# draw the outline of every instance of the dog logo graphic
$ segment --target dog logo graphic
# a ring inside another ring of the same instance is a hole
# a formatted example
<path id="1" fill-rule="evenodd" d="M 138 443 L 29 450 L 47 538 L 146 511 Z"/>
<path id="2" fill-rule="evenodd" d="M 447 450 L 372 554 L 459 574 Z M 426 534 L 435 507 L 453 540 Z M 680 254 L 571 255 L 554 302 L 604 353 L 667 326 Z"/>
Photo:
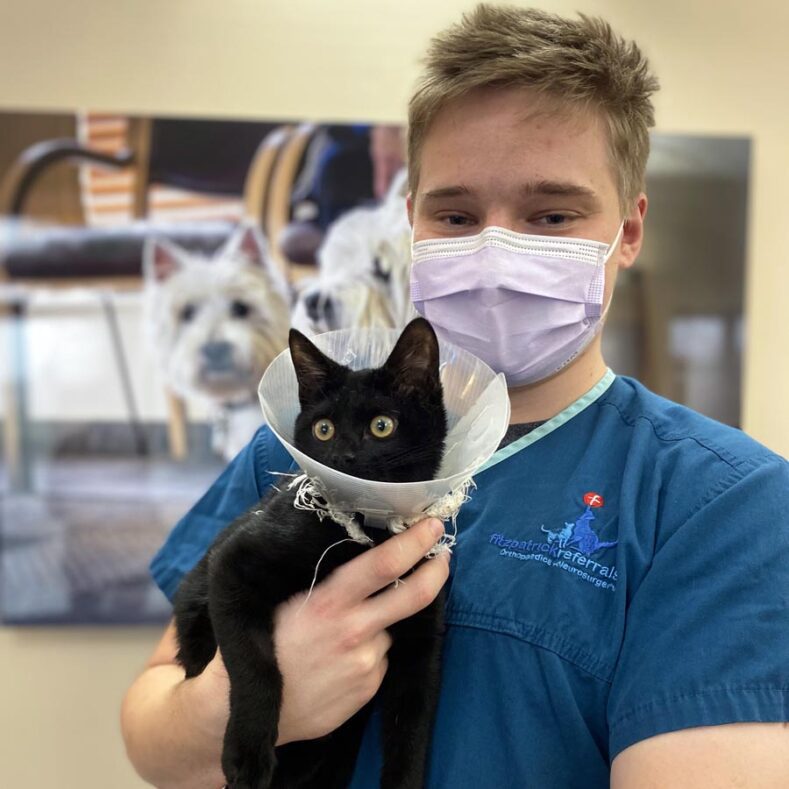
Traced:
<path id="1" fill-rule="evenodd" d="M 586 509 L 573 524 L 565 522 L 565 527 L 559 531 L 551 531 L 542 526 L 540 530 L 548 535 L 547 544 L 558 543 L 559 548 L 564 549 L 572 547 L 588 557 L 604 549 L 616 546 L 618 541 L 600 541 L 592 529 L 590 524 L 595 518 L 592 508 L 593 504 L 587 504 Z"/>
<path id="2" fill-rule="evenodd" d="M 541 526 L 541 530 L 548 535 L 547 541 L 549 545 L 558 542 L 559 547 L 563 549 L 567 547 L 568 540 L 572 539 L 575 525 L 574 523 L 565 523 L 565 528 L 560 531 L 555 532 L 547 529 L 543 526 Z"/>

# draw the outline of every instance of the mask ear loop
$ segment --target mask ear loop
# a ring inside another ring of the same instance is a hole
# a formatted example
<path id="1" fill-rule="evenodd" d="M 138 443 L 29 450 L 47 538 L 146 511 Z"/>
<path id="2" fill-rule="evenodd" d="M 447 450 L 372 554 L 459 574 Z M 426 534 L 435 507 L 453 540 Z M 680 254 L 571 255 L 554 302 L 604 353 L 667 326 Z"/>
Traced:
<path id="1" fill-rule="evenodd" d="M 623 231 L 626 220 L 623 218 L 616 235 L 613 241 L 609 247 L 601 265 L 604 268 L 612 256 L 623 236 Z M 600 317 L 598 324 L 601 327 L 607 315 L 613 299 L 613 292 L 612 292 L 608 302 Z"/>
<path id="2" fill-rule="evenodd" d="M 602 263 L 603 266 L 608 262 L 622 239 L 624 226 L 627 220 L 623 218 L 613 240 L 608 248 Z"/>

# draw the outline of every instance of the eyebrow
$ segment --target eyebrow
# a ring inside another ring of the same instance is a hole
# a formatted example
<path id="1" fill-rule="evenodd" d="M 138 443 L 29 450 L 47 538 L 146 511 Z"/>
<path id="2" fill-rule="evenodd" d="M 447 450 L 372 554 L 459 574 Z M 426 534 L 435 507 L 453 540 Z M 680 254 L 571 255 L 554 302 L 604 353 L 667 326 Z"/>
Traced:
<path id="1" fill-rule="evenodd" d="M 573 182 L 565 182 L 541 180 L 539 181 L 525 184 L 522 188 L 523 192 L 528 195 L 576 196 L 592 198 L 596 198 L 597 194 L 592 189 Z"/>
<path id="2" fill-rule="evenodd" d="M 467 187 L 458 185 L 456 186 L 445 187 L 429 191 L 423 194 L 423 199 L 438 199 L 450 197 L 469 196 L 473 194 L 471 190 Z"/>
<path id="3" fill-rule="evenodd" d="M 527 196 L 543 195 L 558 196 L 583 197 L 597 199 L 597 193 L 587 187 L 571 182 L 541 180 L 524 184 L 521 188 L 521 192 Z M 464 185 L 456 185 L 432 190 L 423 194 L 423 199 L 438 199 L 463 196 L 473 196 L 473 191 Z"/>

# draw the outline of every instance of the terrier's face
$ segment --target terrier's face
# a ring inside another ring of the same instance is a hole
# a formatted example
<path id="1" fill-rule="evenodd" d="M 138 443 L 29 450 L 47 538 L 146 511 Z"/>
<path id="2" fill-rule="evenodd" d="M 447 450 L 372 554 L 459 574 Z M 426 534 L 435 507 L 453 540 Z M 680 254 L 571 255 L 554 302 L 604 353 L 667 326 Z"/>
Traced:
<path id="1" fill-rule="evenodd" d="M 318 252 L 319 274 L 317 279 L 302 289 L 293 312 L 292 324 L 308 335 L 351 327 L 403 327 L 414 314 L 409 297 L 410 231 L 404 194 L 405 176 L 404 170 L 394 181 L 384 201 L 376 207 L 359 207 L 345 213 L 332 224 Z"/>
<path id="2" fill-rule="evenodd" d="M 220 404 L 242 403 L 254 398 L 258 383 L 267 366 L 288 343 L 290 293 L 285 279 L 270 261 L 265 242 L 256 230 L 248 227 L 240 230 L 210 259 L 190 254 L 169 242 L 151 241 L 145 253 L 146 303 L 153 340 L 170 387 L 183 396 L 200 395 Z"/>

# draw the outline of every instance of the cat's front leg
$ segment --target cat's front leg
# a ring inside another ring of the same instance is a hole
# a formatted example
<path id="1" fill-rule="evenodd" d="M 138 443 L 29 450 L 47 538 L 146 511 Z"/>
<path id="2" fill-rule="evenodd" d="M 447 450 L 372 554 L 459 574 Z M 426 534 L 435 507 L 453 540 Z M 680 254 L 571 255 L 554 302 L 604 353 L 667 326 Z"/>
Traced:
<path id="1" fill-rule="evenodd" d="M 282 696 L 282 677 L 276 662 L 273 639 L 274 603 L 268 591 L 266 570 L 249 567 L 250 547 L 240 538 L 221 552 L 212 569 L 209 608 L 215 635 L 230 681 L 230 713 L 224 740 L 222 766 L 230 789 L 269 789 L 276 765 L 275 749 Z"/>
<path id="2" fill-rule="evenodd" d="M 281 693 L 281 681 L 278 672 L 261 671 L 257 681 L 247 681 L 247 676 L 251 673 L 247 668 L 239 669 L 240 663 L 237 656 L 224 662 L 234 667 L 227 670 L 231 680 L 230 702 L 230 713 L 224 739 L 222 757 L 222 767 L 230 789 L 267 789 L 271 786 L 277 762 L 274 747 L 276 742 Z M 256 703 L 260 706 L 256 711 L 250 708 Z"/>
<path id="3" fill-rule="evenodd" d="M 381 690 L 381 702 L 383 730 L 383 765 L 380 789 L 423 789 L 426 765 L 440 688 L 440 663 L 443 640 L 445 596 L 443 590 L 429 607 L 389 628 L 394 641 L 389 653 L 389 665 Z"/>

